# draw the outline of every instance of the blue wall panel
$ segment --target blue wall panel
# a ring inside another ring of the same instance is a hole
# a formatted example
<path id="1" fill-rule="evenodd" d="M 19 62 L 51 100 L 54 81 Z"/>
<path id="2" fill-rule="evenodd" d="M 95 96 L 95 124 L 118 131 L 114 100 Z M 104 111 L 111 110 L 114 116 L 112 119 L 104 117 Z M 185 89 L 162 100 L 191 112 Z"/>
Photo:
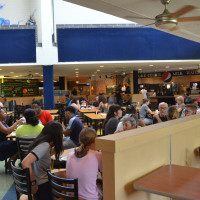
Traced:
<path id="1" fill-rule="evenodd" d="M 186 59 L 200 59 L 200 44 L 189 40 L 185 39 L 160 31 L 150 28 L 140 28 L 136 29 L 126 28 L 67 28 L 63 29 L 59 28 L 61 29 L 57 29 L 58 51 L 58 58 L 59 62 L 87 61 L 110 61 L 117 60 L 115 61 L 126 60 L 151 60 Z"/>
<path id="2" fill-rule="evenodd" d="M 36 62 L 36 44 L 35 33 L 35 29 L 15 29 L 11 30 L 0 30 L 0 63 L 32 63 Z"/>

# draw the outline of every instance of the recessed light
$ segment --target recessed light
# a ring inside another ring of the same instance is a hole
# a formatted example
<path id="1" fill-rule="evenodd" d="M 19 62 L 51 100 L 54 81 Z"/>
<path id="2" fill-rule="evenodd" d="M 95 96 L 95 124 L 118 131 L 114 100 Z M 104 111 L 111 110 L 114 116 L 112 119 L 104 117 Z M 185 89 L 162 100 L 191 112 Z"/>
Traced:
<path id="1" fill-rule="evenodd" d="M 42 82 L 44 81 L 39 81 Z"/>
<path id="2" fill-rule="evenodd" d="M 181 70 L 184 68 L 179 68 Z"/>
<path id="3" fill-rule="evenodd" d="M 155 66 L 151 64 L 150 66 L 149 64 L 150 67 Z"/>
<path id="4" fill-rule="evenodd" d="M 93 73 L 92 76 L 95 76 Z"/>
<path id="5" fill-rule="evenodd" d="M 43 75 L 40 76 L 43 77 Z"/>
<path id="6" fill-rule="evenodd" d="M 80 72 L 75 72 L 77 74 Z"/>
<path id="7" fill-rule="evenodd" d="M 143 69 L 138 69 L 140 71 Z"/>
<path id="8" fill-rule="evenodd" d="M 105 66 L 100 66 L 102 68 Z"/>
<path id="9" fill-rule="evenodd" d="M 38 74 L 40 73 L 36 73 L 34 74 Z"/>
<path id="10" fill-rule="evenodd" d="M 13 73 L 15 72 L 11 72 L 9 73 Z"/>
<path id="11" fill-rule="evenodd" d="M 75 70 L 79 70 L 79 68 L 75 68 Z"/>
<path id="12" fill-rule="evenodd" d="M 170 66 L 166 66 L 165 68 L 170 68 Z"/>
<path id="13" fill-rule="evenodd" d="M 0 70 L 2 70 L 1 68 Z"/>
<path id="14" fill-rule="evenodd" d="M 101 70 L 97 70 L 95 71 L 99 71 Z"/>

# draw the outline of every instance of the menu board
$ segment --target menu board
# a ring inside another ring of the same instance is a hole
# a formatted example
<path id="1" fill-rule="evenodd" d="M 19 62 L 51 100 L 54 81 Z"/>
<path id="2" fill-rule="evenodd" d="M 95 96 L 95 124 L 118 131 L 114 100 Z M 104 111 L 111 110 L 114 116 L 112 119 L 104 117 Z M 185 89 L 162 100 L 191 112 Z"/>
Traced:
<path id="1" fill-rule="evenodd" d="M 1 95 L 5 97 L 16 97 L 14 96 L 18 97 L 33 96 L 38 96 L 39 91 L 38 88 L 39 82 L 38 84 L 38 79 L 3 79 L 2 83 L 1 84 Z"/>

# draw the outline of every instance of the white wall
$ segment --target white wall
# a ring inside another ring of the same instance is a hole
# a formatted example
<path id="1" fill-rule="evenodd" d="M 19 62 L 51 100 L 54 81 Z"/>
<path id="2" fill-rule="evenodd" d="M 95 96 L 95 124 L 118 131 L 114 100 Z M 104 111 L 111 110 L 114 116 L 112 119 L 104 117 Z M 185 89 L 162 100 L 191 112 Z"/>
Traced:
<path id="1" fill-rule="evenodd" d="M 31 14 L 30 5 L 30 1 L 26 0 L 1 0 L 0 3 L 1 5 L 5 5 L 4 6 L 0 11 L 0 18 L 9 19 L 11 25 L 14 24 L 18 24 L 18 21 L 22 20 L 22 23 L 21 21 L 20 25 L 24 25 L 29 18 Z"/>
<path id="2" fill-rule="evenodd" d="M 122 19 L 111 15 L 84 7 L 61 0 L 54 0 L 55 24 L 109 24 L 134 23 L 127 20 Z"/>

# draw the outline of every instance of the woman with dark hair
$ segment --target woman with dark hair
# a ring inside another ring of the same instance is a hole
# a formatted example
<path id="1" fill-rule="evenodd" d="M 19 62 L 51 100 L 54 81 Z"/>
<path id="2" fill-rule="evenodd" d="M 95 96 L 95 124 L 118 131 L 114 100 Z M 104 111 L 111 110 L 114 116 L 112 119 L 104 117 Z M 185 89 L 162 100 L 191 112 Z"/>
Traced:
<path id="1" fill-rule="evenodd" d="M 99 95 L 99 100 L 98 98 L 99 104 L 98 109 L 101 110 L 103 110 L 101 111 L 107 113 L 108 111 L 108 105 L 105 97 L 103 96 L 105 95 Z"/>
<path id="2" fill-rule="evenodd" d="M 74 178 L 78 178 L 78 190 L 79 198 L 83 199 L 92 200 L 97 200 L 101 199 L 101 196 L 98 190 L 96 183 L 97 179 L 98 171 L 102 172 L 102 156 L 101 152 L 95 151 L 95 141 L 96 135 L 97 135 L 95 130 L 91 128 L 84 128 L 81 132 L 79 136 L 80 143 L 81 145 L 68 155 L 67 160 L 67 164 L 66 168 L 67 178 L 74 179 Z"/>
<path id="3" fill-rule="evenodd" d="M 16 137 L 29 135 L 29 136 L 33 137 L 38 134 L 40 134 L 44 126 L 41 124 L 39 124 L 39 119 L 37 118 L 34 110 L 30 108 L 29 108 L 24 111 L 23 115 L 26 121 L 26 124 L 18 127 L 16 131 Z"/>
<path id="4" fill-rule="evenodd" d="M 29 153 L 24 159 L 21 164 L 22 164 L 22 168 L 29 168 L 30 172 L 30 176 L 32 187 L 32 193 L 33 193 L 36 200 L 50 200 L 52 199 L 51 195 L 49 182 L 47 172 L 46 170 L 50 168 L 51 162 L 51 156 L 54 152 L 55 154 L 55 159 L 58 160 L 60 155 L 63 151 L 63 144 L 62 140 L 63 136 L 63 131 L 62 126 L 59 122 L 53 121 L 49 121 L 45 126 L 42 131 L 34 141 L 29 147 Z"/>
<path id="5" fill-rule="evenodd" d="M 13 160 L 15 161 L 18 157 L 18 152 L 17 145 L 16 141 L 8 140 L 7 140 L 6 136 L 12 132 L 16 129 L 18 125 L 23 124 L 24 119 L 21 119 L 14 123 L 12 126 L 8 127 L 8 126 L 5 122 L 7 114 L 6 113 L 3 109 L 0 109 L 0 160 L 4 160 L 5 159 L 10 158 L 8 162 L 8 165 L 6 166 L 9 171 L 11 171 L 11 168 L 10 161 Z"/>
<path id="6" fill-rule="evenodd" d="M 81 107 L 80 105 L 79 98 L 78 97 L 74 97 L 71 102 L 71 106 L 72 106 L 77 110 L 75 111 L 79 111 Z"/>
<path id="7" fill-rule="evenodd" d="M 120 106 L 118 105 L 111 105 L 108 112 L 105 120 L 103 126 L 104 131 L 104 135 L 113 134 L 116 130 L 117 126 L 119 122 L 119 118 L 123 117 L 122 116 L 122 111 Z"/>

